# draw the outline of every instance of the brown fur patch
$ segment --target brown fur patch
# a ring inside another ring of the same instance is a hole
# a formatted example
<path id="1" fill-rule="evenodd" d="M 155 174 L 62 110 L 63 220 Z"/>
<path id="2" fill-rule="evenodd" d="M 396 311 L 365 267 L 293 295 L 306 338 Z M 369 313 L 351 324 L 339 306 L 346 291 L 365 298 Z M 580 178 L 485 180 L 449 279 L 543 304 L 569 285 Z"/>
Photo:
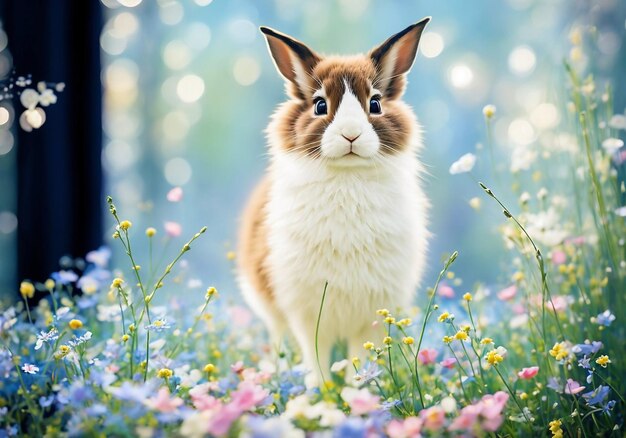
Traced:
<path id="1" fill-rule="evenodd" d="M 268 193 L 270 185 L 269 178 L 265 177 L 256 187 L 251 196 L 244 211 L 240 228 L 239 241 L 237 255 L 237 263 L 239 271 L 244 274 L 254 289 L 264 298 L 272 302 L 272 291 L 267 268 L 265 263 L 269 252 L 267 237 L 267 227 L 265 222 L 266 214 L 266 206 L 268 199 Z"/>
<path id="2" fill-rule="evenodd" d="M 269 129 L 276 131 L 282 149 L 318 158 L 320 151 L 320 143 L 326 127 L 331 123 L 344 95 L 346 82 L 358 99 L 381 141 L 381 154 L 395 153 L 407 147 L 411 133 L 412 122 L 410 114 L 406 114 L 406 109 L 396 103 L 404 87 L 404 76 L 392 82 L 391 95 L 382 90 L 381 103 L 383 112 L 379 115 L 369 115 L 369 103 L 372 87 L 375 88 L 380 74 L 371 58 L 365 55 L 347 57 L 326 57 L 316 64 L 312 72 L 312 78 L 317 85 L 316 89 L 300 90 L 304 99 L 293 99 L 285 103 L 275 115 L 275 119 Z M 325 92 L 325 96 L 328 106 L 328 114 L 321 116 L 314 115 L 314 92 L 322 88 Z"/>

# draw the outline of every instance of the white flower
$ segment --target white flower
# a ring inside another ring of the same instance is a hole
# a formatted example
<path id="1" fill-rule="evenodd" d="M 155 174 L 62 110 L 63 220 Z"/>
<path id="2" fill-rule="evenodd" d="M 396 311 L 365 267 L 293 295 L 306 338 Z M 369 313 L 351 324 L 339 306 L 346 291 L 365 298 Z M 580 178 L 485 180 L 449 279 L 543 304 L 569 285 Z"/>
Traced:
<path id="1" fill-rule="evenodd" d="M 609 127 L 616 129 L 626 130 L 626 116 L 622 114 L 616 114 L 611 117 L 611 118 L 608 123 Z"/>
<path id="2" fill-rule="evenodd" d="M 511 157 L 511 161 L 510 172 L 515 173 L 521 170 L 528 170 L 537 158 L 537 152 L 526 146 L 521 146 L 514 149 Z"/>
<path id="3" fill-rule="evenodd" d="M 64 91 L 65 85 L 65 83 L 61 82 L 57 84 L 56 84 L 55 88 L 57 92 L 61 92 Z"/>
<path id="4" fill-rule="evenodd" d="M 615 138 L 607 138 L 602 142 L 602 146 L 609 154 L 613 154 L 615 152 L 624 145 L 624 143 L 621 139 Z"/>
<path id="5" fill-rule="evenodd" d="M 35 373 L 39 372 L 39 367 L 36 366 L 32 364 L 26 363 L 22 366 L 22 370 L 26 373 L 33 374 L 37 374 Z"/>
<path id="6" fill-rule="evenodd" d="M 530 201 L 531 197 L 529 193 L 525 191 L 520 195 L 519 202 L 522 204 L 526 204 Z"/>
<path id="7" fill-rule="evenodd" d="M 346 359 L 333 363 L 330 369 L 331 372 L 336 373 L 337 373 L 342 370 L 345 369 L 348 364 L 349 363 L 347 359 Z"/>
<path id="8" fill-rule="evenodd" d="M 492 118 L 495 114 L 496 112 L 496 108 L 494 105 L 490 104 L 484 106 L 482 112 L 483 110 L 483 115 L 488 119 Z"/>
<path id="9" fill-rule="evenodd" d="M 54 341 L 59 338 L 58 337 L 58 332 L 56 328 L 53 328 L 48 332 L 41 331 L 37 338 L 36 344 L 34 350 L 38 350 L 42 347 L 44 342 L 48 343 L 49 342 Z"/>
<path id="10" fill-rule="evenodd" d="M 540 201 L 541 200 L 545 199 L 548 195 L 548 190 L 544 187 L 542 187 L 537 193 L 537 197 Z"/>
<path id="11" fill-rule="evenodd" d="M 25 108 L 30 109 L 34 109 L 39 101 L 39 93 L 31 88 L 25 88 L 21 93 L 20 97 L 20 101 Z"/>
<path id="12" fill-rule="evenodd" d="M 450 174 L 457 174 L 469 172 L 473 169 L 476 161 L 476 156 L 471 153 L 467 153 L 461 157 L 451 165 L 449 170 Z"/>
<path id="13" fill-rule="evenodd" d="M 533 239 L 547 246 L 551 247 L 561 243 L 569 234 L 561 228 L 561 219 L 553 208 L 550 208 L 546 211 L 540 212 L 536 214 L 527 213 L 524 217 L 526 224 L 526 230 Z"/>
<path id="14" fill-rule="evenodd" d="M 48 106 L 51 104 L 55 104 L 57 101 L 57 97 L 52 89 L 44 89 L 46 90 L 42 91 L 39 97 L 39 102 L 41 106 Z"/>

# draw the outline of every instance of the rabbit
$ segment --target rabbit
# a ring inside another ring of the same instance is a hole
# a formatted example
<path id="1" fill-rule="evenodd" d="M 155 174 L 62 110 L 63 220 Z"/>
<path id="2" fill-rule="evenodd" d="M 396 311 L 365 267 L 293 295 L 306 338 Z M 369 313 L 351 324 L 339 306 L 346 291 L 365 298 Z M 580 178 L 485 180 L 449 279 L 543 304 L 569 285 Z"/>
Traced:
<path id="1" fill-rule="evenodd" d="M 336 341 L 346 341 L 349 357 L 365 357 L 363 343 L 370 340 L 380 345 L 384 334 L 383 328 L 374 324 L 377 309 L 406 310 L 411 305 L 425 267 L 428 241 L 427 218 L 429 202 L 421 187 L 423 168 L 417 153 L 422 149 L 421 128 L 411 108 L 401 100 L 423 30 L 430 20 L 429 16 L 394 35 L 366 54 L 350 56 L 322 56 L 292 37 L 267 27 L 261 27 L 275 66 L 285 81 L 289 99 L 278 107 L 267 128 L 270 162 L 262 180 L 253 191 L 242 216 L 237 254 L 238 280 L 243 297 L 268 328 L 273 346 L 279 346 L 285 333 L 290 333 L 300 347 L 304 364 L 309 371 L 305 379 L 307 387 L 314 387 L 328 379 L 332 347 Z M 319 310 L 319 334 L 316 339 Z"/>

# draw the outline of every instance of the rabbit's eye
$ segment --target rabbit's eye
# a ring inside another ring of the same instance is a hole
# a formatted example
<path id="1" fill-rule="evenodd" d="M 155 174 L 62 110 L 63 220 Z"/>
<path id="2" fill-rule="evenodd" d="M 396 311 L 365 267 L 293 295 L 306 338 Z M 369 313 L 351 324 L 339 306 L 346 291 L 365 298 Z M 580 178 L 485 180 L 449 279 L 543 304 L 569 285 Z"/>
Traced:
<path id="1" fill-rule="evenodd" d="M 382 112 L 382 108 L 380 100 L 380 97 L 374 97 L 370 99 L 370 114 L 381 114 Z"/>
<path id="2" fill-rule="evenodd" d="M 328 110 L 326 101 L 322 98 L 320 97 L 315 100 L 314 105 L 314 111 L 315 115 L 326 115 Z"/>

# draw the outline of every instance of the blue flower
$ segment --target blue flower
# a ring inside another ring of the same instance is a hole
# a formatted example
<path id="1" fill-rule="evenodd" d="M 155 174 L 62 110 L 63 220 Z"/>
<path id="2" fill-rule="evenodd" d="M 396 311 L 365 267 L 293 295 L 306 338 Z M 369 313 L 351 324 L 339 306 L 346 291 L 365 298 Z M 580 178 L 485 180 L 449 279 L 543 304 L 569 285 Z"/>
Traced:
<path id="1" fill-rule="evenodd" d="M 357 417 L 351 417 L 339 425 L 335 428 L 333 433 L 333 437 L 342 438 L 366 438 L 367 432 L 365 421 L 361 418 Z"/>
<path id="2" fill-rule="evenodd" d="M 587 402 L 588 406 L 594 406 L 603 403 L 608 396 L 610 389 L 608 386 L 601 385 L 592 391 L 581 395 Z"/>
<path id="3" fill-rule="evenodd" d="M 378 364 L 369 360 L 364 367 L 355 375 L 354 379 L 361 384 L 365 384 L 373 380 L 382 374 L 382 370 L 380 370 Z"/>
<path id="4" fill-rule="evenodd" d="M 546 386 L 551 389 L 559 393 L 563 393 L 563 388 L 559 381 L 556 377 L 551 377 L 548 379 L 548 383 Z"/>
<path id="5" fill-rule="evenodd" d="M 616 403 L 615 399 L 610 401 L 608 401 L 605 406 L 602 407 L 602 411 L 607 414 L 610 415 L 610 414 L 614 407 Z"/>
<path id="6" fill-rule="evenodd" d="M 97 250 L 95 250 L 88 253 L 85 258 L 88 262 L 92 263 L 101 268 L 106 268 L 108 264 L 109 260 L 111 256 L 111 251 L 107 246 L 102 246 Z"/>
<path id="7" fill-rule="evenodd" d="M 50 276 L 55 282 L 60 284 L 65 285 L 76 282 L 78 279 L 78 275 L 72 271 L 66 270 L 61 270 L 54 273 Z"/>
<path id="8" fill-rule="evenodd" d="M 39 399 L 39 403 L 42 408 L 46 408 L 51 406 L 53 403 L 55 399 L 55 395 L 51 395 L 47 397 L 41 396 Z"/>
<path id="9" fill-rule="evenodd" d="M 607 310 L 595 317 L 595 322 L 600 325 L 606 326 L 607 327 L 611 325 L 611 324 L 615 319 L 616 318 L 614 314 L 613 314 L 608 310 Z"/>
<path id="10" fill-rule="evenodd" d="M 389 411 L 398 406 L 402 403 L 401 401 L 396 399 L 397 400 L 386 401 L 382 402 L 381 405 L 381 409 L 385 411 Z"/>
<path id="11" fill-rule="evenodd" d="M 592 344 L 586 343 L 582 344 L 578 344 L 573 347 L 571 351 L 577 355 L 591 355 L 597 353 L 603 346 L 602 342 L 598 341 L 594 341 L 590 343 Z"/>

